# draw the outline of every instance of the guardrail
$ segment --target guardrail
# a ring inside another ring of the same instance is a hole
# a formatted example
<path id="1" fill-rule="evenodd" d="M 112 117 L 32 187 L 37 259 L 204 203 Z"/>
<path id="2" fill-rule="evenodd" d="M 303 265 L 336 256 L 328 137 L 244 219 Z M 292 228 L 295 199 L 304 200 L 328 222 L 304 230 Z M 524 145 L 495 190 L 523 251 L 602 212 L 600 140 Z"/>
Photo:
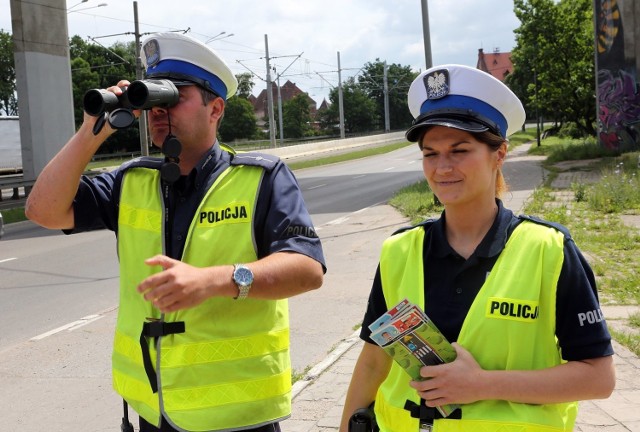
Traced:
<path id="1" fill-rule="evenodd" d="M 13 174 L 0 176 L 0 209 L 5 210 L 15 208 L 24 207 L 27 195 L 34 183 L 34 180 L 25 180 L 22 174 Z"/>

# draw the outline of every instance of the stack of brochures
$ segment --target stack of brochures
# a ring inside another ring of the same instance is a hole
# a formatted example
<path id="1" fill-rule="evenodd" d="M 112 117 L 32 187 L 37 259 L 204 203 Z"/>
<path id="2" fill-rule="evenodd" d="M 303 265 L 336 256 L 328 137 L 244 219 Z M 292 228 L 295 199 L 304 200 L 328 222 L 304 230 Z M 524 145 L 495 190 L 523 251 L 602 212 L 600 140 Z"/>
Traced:
<path id="1" fill-rule="evenodd" d="M 454 348 L 446 339 L 424 312 L 421 308 L 404 299 L 369 326 L 371 333 L 371 339 L 384 349 L 386 353 L 394 359 L 408 374 L 414 380 L 423 380 L 419 372 L 422 366 L 434 365 L 451 362 L 456 359 L 456 353 Z M 444 418 L 460 406 L 457 405 L 445 405 L 437 407 Z"/>

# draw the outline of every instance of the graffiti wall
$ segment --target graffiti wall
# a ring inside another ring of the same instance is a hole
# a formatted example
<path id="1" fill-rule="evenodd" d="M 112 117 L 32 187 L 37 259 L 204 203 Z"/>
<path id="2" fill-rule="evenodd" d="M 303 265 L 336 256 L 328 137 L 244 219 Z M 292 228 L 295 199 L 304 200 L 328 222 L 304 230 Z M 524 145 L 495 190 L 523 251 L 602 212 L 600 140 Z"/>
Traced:
<path id="1" fill-rule="evenodd" d="M 640 82 L 638 74 L 640 67 L 640 34 L 635 34 L 640 32 L 640 2 L 633 0 L 594 0 L 595 6 L 596 54 L 597 85 L 598 129 L 600 144 L 608 148 L 623 151 L 640 150 Z"/>

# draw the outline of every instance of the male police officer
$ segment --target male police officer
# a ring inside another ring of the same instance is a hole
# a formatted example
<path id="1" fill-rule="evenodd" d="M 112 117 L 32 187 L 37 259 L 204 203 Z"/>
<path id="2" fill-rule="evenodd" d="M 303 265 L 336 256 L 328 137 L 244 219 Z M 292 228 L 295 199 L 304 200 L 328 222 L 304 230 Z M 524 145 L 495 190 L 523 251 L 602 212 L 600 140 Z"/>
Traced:
<path id="1" fill-rule="evenodd" d="M 117 232 L 121 275 L 120 305 L 113 350 L 113 387 L 140 416 L 141 431 L 279 430 L 278 422 L 290 415 L 291 372 L 290 367 L 287 297 L 320 287 L 325 269 L 323 254 L 294 175 L 282 162 L 272 156 L 249 153 L 239 154 L 217 142 L 216 132 L 224 113 L 225 101 L 236 92 L 237 82 L 229 67 L 209 47 L 187 36 L 170 32 L 150 35 L 143 43 L 142 53 L 148 78 L 169 80 L 179 89 L 179 101 L 173 106 L 153 106 L 148 113 L 150 135 L 156 147 L 176 139 L 182 151 L 170 160 L 178 163 L 180 175 L 167 179 L 162 173 L 167 164 L 160 159 L 142 158 L 126 163 L 113 172 L 90 178 L 81 175 L 97 149 L 114 130 L 109 124 L 95 128 L 96 118 L 85 114 L 83 125 L 41 173 L 28 198 L 26 216 L 41 225 L 71 233 L 107 228 Z M 108 90 L 119 96 L 130 82 L 124 80 Z"/>

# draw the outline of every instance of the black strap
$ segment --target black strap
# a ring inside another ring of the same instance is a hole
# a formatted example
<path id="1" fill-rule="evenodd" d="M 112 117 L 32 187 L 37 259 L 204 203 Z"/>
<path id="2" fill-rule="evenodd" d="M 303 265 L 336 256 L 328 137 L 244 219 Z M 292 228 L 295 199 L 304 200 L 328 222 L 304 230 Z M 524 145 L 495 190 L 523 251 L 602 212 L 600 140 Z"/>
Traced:
<path id="1" fill-rule="evenodd" d="M 412 418 L 416 418 L 422 420 L 426 420 L 428 424 L 433 424 L 434 419 L 440 419 L 444 418 L 438 409 L 434 407 L 429 407 L 425 405 L 424 399 L 421 399 L 420 404 L 418 404 L 410 400 L 406 400 L 404 407 L 405 410 L 409 411 Z M 462 419 L 462 414 L 461 409 L 455 409 L 450 415 L 445 418 L 449 419 Z"/>
<path id="2" fill-rule="evenodd" d="M 128 413 L 128 406 L 127 402 L 123 399 L 123 411 L 124 409 L 123 416 L 121 426 L 121 432 L 134 432 L 134 428 L 132 424 L 129 420 Z"/>
<path id="3" fill-rule="evenodd" d="M 185 323 L 181 321 L 179 322 L 169 322 L 159 321 L 153 320 L 155 321 L 149 321 L 144 323 L 143 326 L 142 334 L 147 337 L 152 337 L 156 338 L 167 335 L 185 333 Z"/>
<path id="4" fill-rule="evenodd" d="M 157 393 L 158 389 L 157 384 L 157 375 L 153 367 L 153 363 L 150 354 L 147 337 L 153 337 L 156 342 L 158 337 L 174 334 L 185 333 L 185 322 L 179 322 L 152 321 L 143 323 L 143 326 L 140 338 L 140 343 L 143 360 L 143 365 L 153 392 L 153 393 Z"/>

